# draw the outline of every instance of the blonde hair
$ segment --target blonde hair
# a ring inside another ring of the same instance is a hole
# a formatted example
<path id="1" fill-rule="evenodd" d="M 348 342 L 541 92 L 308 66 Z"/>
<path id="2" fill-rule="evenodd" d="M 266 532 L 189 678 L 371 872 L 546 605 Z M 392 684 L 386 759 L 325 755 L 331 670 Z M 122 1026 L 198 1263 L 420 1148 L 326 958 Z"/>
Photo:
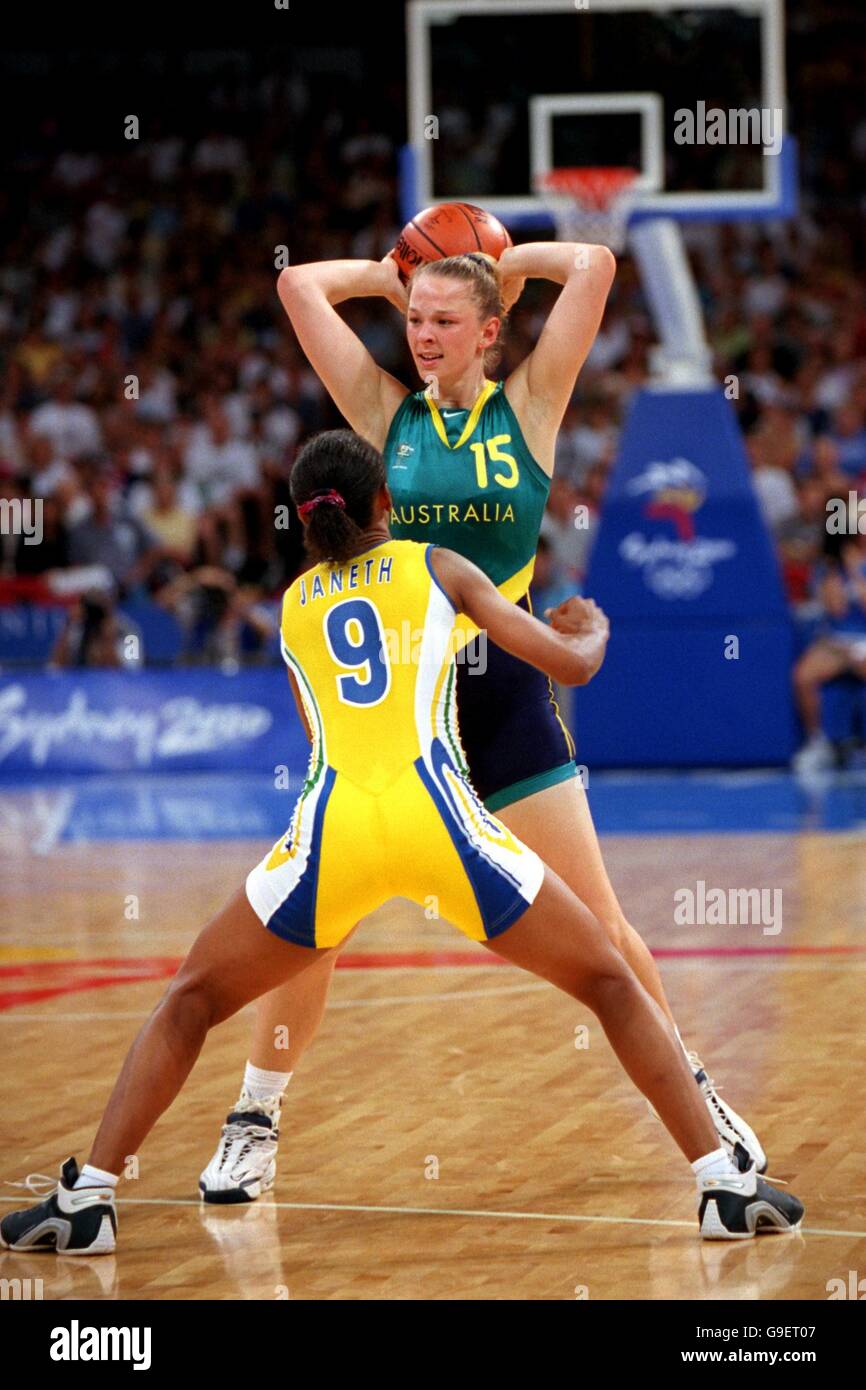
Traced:
<path id="1" fill-rule="evenodd" d="M 500 318 L 500 329 L 496 340 L 484 353 L 484 369 L 487 374 L 498 363 L 504 344 L 503 336 L 507 321 L 502 300 L 499 265 L 484 253 L 470 252 L 422 263 L 414 271 L 408 281 L 410 298 L 412 287 L 420 276 L 430 274 L 460 280 L 468 285 L 474 302 L 482 321 L 492 317 Z"/>

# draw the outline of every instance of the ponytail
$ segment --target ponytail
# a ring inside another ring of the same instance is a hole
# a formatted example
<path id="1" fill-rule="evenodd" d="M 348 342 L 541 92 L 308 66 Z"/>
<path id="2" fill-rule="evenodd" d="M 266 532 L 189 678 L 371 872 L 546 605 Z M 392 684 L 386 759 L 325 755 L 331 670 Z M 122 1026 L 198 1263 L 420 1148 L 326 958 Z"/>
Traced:
<path id="1" fill-rule="evenodd" d="M 315 562 L 345 563 L 355 552 L 362 533 L 372 520 L 376 496 L 386 481 L 384 462 L 378 450 L 349 429 L 322 432 L 307 442 L 296 459 L 290 481 L 291 497 L 305 526 L 305 549 Z"/>

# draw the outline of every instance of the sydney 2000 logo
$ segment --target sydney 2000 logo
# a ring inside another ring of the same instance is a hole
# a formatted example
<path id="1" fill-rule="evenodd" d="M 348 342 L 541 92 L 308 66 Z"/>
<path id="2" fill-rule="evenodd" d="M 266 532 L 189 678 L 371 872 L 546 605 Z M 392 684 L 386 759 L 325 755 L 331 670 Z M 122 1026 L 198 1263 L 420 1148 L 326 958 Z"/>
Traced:
<path id="1" fill-rule="evenodd" d="M 621 539 L 618 549 L 624 563 L 641 570 L 647 587 L 659 597 L 668 600 L 697 598 L 712 585 L 716 563 L 733 558 L 738 548 L 731 539 L 702 537 L 696 533 L 695 516 L 706 499 L 707 479 L 700 469 L 683 457 L 666 462 L 652 462 L 626 485 L 627 494 L 643 500 L 643 515 L 649 521 L 668 524 L 654 526 L 651 534 L 635 529 Z"/>

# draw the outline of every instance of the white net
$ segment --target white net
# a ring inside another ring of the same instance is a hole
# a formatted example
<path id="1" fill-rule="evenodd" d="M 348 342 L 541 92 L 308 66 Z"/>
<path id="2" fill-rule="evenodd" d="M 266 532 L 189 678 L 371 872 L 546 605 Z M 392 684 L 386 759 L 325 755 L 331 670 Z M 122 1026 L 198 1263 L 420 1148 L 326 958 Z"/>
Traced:
<path id="1" fill-rule="evenodd" d="M 636 170 L 623 168 L 573 168 L 552 170 L 539 180 L 537 189 L 554 219 L 558 240 L 606 245 L 616 253 L 622 251 L 626 241 L 629 217 L 638 198 Z"/>

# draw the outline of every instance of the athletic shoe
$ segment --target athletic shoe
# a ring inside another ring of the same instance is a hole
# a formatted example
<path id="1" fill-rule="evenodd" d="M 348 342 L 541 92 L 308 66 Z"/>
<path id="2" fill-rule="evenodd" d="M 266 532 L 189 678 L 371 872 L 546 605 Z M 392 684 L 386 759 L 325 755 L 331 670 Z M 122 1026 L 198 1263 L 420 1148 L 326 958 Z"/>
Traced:
<path id="1" fill-rule="evenodd" d="M 822 731 L 812 736 L 795 754 L 792 760 L 792 768 L 795 773 L 806 776 L 831 769 L 834 765 L 835 759 L 833 745 Z"/>
<path id="2" fill-rule="evenodd" d="M 199 1186 L 202 1200 L 211 1203 L 227 1204 L 253 1201 L 273 1187 L 276 1171 L 276 1157 L 279 1135 L 279 1122 L 282 1094 L 273 1095 L 263 1099 L 253 1099 L 244 1087 L 239 1102 L 227 1117 L 216 1152 L 200 1177 Z"/>
<path id="3" fill-rule="evenodd" d="M 62 1165 L 60 1181 L 52 1194 L 36 1206 L 7 1214 L 0 1222 L 0 1246 L 15 1251 L 51 1250 L 63 1255 L 103 1255 L 115 1252 L 117 1225 L 114 1188 L 102 1186 L 75 1188 L 80 1169 L 72 1156 Z"/>
<path id="4" fill-rule="evenodd" d="M 745 1150 L 745 1167 L 753 1161 L 759 1175 L 767 1171 L 767 1157 L 755 1133 L 728 1103 L 721 1100 L 713 1081 L 708 1075 L 698 1055 L 691 1050 L 687 1055 L 697 1083 L 701 1090 L 722 1143 L 734 1161 L 742 1168 L 744 1164 L 743 1150 Z M 736 1149 L 739 1144 L 742 1153 L 737 1154 Z"/>
<path id="5" fill-rule="evenodd" d="M 758 1234 L 794 1231 L 800 1227 L 804 1211 L 803 1204 L 793 1195 L 780 1191 L 758 1175 L 753 1166 L 734 1177 L 709 1177 L 701 1181 L 698 1194 L 699 1211 L 698 1215 L 701 1238 L 709 1240 L 749 1239 Z"/>

